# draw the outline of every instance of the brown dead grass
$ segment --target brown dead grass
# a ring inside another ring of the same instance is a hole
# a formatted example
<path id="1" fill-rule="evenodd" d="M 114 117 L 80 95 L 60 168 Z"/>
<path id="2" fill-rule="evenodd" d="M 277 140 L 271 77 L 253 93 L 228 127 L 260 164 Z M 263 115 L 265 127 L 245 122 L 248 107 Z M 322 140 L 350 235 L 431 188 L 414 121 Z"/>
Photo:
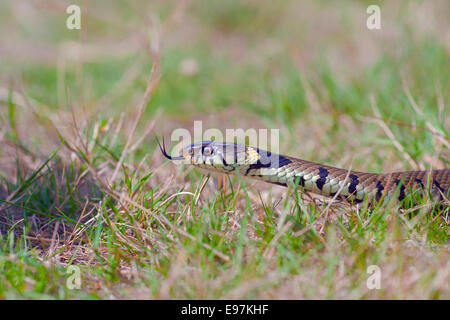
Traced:
<path id="1" fill-rule="evenodd" d="M 63 181 L 70 161 L 81 168 L 73 182 L 80 194 L 80 222 L 90 223 L 99 210 L 98 203 L 90 203 L 95 196 L 86 186 L 96 184 L 102 191 L 111 195 L 121 208 L 142 206 L 141 199 L 128 196 L 122 185 L 113 186 L 114 181 L 123 179 L 122 164 L 143 174 L 153 171 L 154 175 L 147 187 L 161 186 L 160 193 L 176 194 L 178 186 L 184 186 L 185 190 L 194 190 L 201 185 L 185 178 L 190 170 L 167 162 L 156 152 L 137 162 L 133 152 L 156 135 L 166 135 L 176 128 L 185 127 L 191 130 L 193 120 L 202 120 L 212 128 L 265 128 L 265 124 L 258 115 L 241 110 L 239 105 L 229 107 L 222 111 L 205 114 L 194 113 L 170 117 L 159 115 L 152 124 L 142 124 L 140 120 L 160 78 L 159 56 L 166 47 L 153 43 L 152 59 L 153 70 L 148 80 L 145 92 L 137 94 L 129 109 L 118 119 L 111 118 L 107 126 L 101 127 L 92 117 L 113 100 L 115 92 L 111 91 L 99 100 L 101 104 L 72 101 L 71 110 L 53 110 L 39 102 L 23 99 L 17 121 L 20 141 L 31 141 L 37 136 L 45 142 L 36 154 L 28 154 L 1 133 L 11 128 L 0 129 L 0 170 L 10 182 L 15 182 L 17 158 L 22 172 L 35 170 L 59 144 L 58 133 L 65 141 L 59 154 L 61 163 L 52 167 L 58 181 Z M 87 282 L 91 288 L 118 298 L 184 298 L 193 294 L 188 289 L 195 287 L 195 297 L 199 299 L 220 297 L 235 299 L 253 297 L 264 299 L 343 298 L 410 298 L 435 297 L 436 292 L 448 292 L 449 269 L 448 250 L 443 250 L 441 255 L 433 255 L 433 249 L 416 242 L 397 243 L 394 238 L 383 268 L 383 279 L 391 279 L 380 294 L 354 285 L 363 274 L 349 274 L 347 270 L 353 270 L 358 258 L 344 246 L 326 247 L 323 255 L 338 252 L 342 254 L 333 277 L 332 293 L 320 280 L 327 277 L 327 267 L 312 259 L 304 266 L 309 272 L 295 275 L 278 271 L 274 262 L 264 277 L 250 276 L 224 295 L 217 293 L 235 276 L 228 270 L 222 271 L 209 281 L 205 281 L 201 263 L 193 260 L 180 244 L 182 239 L 195 237 L 160 215 L 158 228 L 169 233 L 178 247 L 167 275 L 156 293 L 145 287 L 128 286 L 127 282 L 142 277 L 141 270 L 136 270 L 132 260 L 138 256 L 124 249 L 121 253 L 111 252 L 101 245 L 96 252 L 79 229 L 35 216 L 35 227 L 27 237 L 42 249 L 42 256 L 63 265 L 70 261 L 82 265 L 99 265 L 98 256 L 105 260 L 119 253 L 119 270 L 122 282 L 110 288 L 94 275 Z M 386 2 L 385 25 L 392 29 L 388 38 L 369 37 L 366 30 L 354 31 L 349 38 L 340 23 L 341 10 L 333 8 L 323 9 L 313 1 L 305 5 L 294 3 L 287 8 L 280 19 L 289 21 L 281 27 L 291 29 L 284 39 L 269 37 L 255 44 L 247 36 L 205 31 L 189 14 L 186 3 L 182 2 L 174 11 L 170 24 L 157 32 L 163 35 L 164 46 L 183 46 L 193 37 L 213 43 L 213 55 L 229 54 L 236 63 L 261 65 L 266 63 L 278 52 L 285 50 L 291 52 L 301 72 L 308 71 L 322 45 L 336 38 L 344 39 L 344 45 L 326 55 L 334 67 L 342 71 L 342 78 L 357 76 L 387 50 L 396 50 L 394 44 L 400 40 L 401 33 L 393 22 L 399 11 L 406 10 L 405 15 L 421 8 L 433 14 L 433 23 L 423 23 L 420 32 L 431 33 L 450 49 L 450 23 L 437 7 L 427 3 L 404 7 Z M 286 134 L 287 129 L 280 124 L 286 138 L 280 148 L 290 154 L 302 157 L 314 156 L 316 161 L 322 161 L 345 167 L 352 166 L 361 170 L 373 170 L 367 159 L 374 155 L 385 160 L 381 171 L 404 169 L 405 161 L 397 152 L 379 145 L 364 146 L 360 140 L 353 138 L 365 134 L 365 127 L 375 119 L 365 119 L 359 122 L 344 114 L 338 115 L 339 136 L 347 145 L 346 154 L 325 135 L 336 124 L 327 119 L 319 119 L 319 113 L 329 111 L 332 101 L 320 104 L 311 89 L 307 99 L 314 110 L 296 123 L 294 136 Z M 103 42 L 78 45 L 72 43 L 35 45 L 30 39 L 20 39 L 7 32 L 9 45 L 4 57 L 16 64 L 28 61 L 53 63 L 60 58 L 64 63 L 80 65 L 111 56 L 126 55 L 152 45 L 145 42 L 140 25 L 130 26 L 129 37 L 118 43 L 114 37 Z M 86 131 L 92 129 L 97 138 L 103 135 L 120 136 L 125 142 L 119 162 L 108 158 L 102 163 L 93 165 L 91 156 L 93 146 L 88 141 Z M 286 196 L 285 189 L 277 187 L 269 189 L 259 183 L 248 181 L 248 193 L 256 218 L 261 223 L 264 212 L 261 202 L 273 204 L 277 215 L 284 214 L 276 207 Z M 230 240 L 239 232 L 239 223 L 246 206 L 246 201 L 242 194 L 236 200 L 236 210 L 229 219 L 230 229 L 223 239 Z M 4 233 L 14 224 L 20 225 L 21 210 L 8 205 L 8 212 L 14 219 L 1 221 L 0 232 Z M 197 194 L 200 207 L 217 192 L 215 183 L 207 183 L 202 191 Z M 315 228 L 322 231 L 326 218 L 333 220 L 343 208 L 333 207 L 329 216 L 317 220 Z M 138 75 L 138 66 L 119 82 L 121 88 L 131 85 Z M 356 4 L 349 14 L 355 15 L 355 24 L 360 25 L 363 16 L 356 14 L 364 8 Z M 430 279 L 425 293 L 417 283 L 428 271 Z M 444 165 L 437 157 L 431 155 L 417 166 L 432 162 L 436 167 Z M 0 198 L 5 199 L 15 190 L 8 190 L 0 181 Z M 164 244 L 155 232 L 154 239 L 147 239 L 150 247 L 153 243 L 164 249 Z M 274 255 L 273 248 L 269 247 L 265 253 L 269 262 Z M 218 261 L 228 261 L 229 257 L 216 251 Z M 170 256 L 174 252 L 162 249 L 155 255 Z M 305 32 L 296 26 L 299 20 L 311 30 Z M 131 243 L 138 239 L 130 233 L 124 240 Z M 383 137 L 385 133 L 381 127 L 372 134 Z M 306 198 L 306 203 L 313 201 L 320 205 L 322 200 Z M 411 264 L 397 261 L 397 253 Z M 21 97 L 22 87 L 15 86 L 17 96 Z M 248 229 L 249 236 L 257 239 L 253 230 Z M 34 47 L 37 54 L 29 55 L 30 47 Z M 186 217 L 193 219 L 191 212 L 186 208 Z M 251 257 L 253 248 L 244 248 Z M 323 85 L 319 81 L 313 85 L 323 89 Z M 148 217 L 155 212 L 146 211 Z M 174 204 L 169 210 L 177 210 Z M 313 30 L 315 37 L 308 36 Z M 80 158 L 80 149 L 85 156 Z"/>

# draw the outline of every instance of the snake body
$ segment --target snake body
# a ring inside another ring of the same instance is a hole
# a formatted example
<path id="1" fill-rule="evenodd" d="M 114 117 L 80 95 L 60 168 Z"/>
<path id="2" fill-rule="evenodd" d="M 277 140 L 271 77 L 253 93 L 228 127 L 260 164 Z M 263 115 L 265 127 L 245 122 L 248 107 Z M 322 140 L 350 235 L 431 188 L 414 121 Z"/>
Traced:
<path id="1" fill-rule="evenodd" d="M 181 152 L 180 156 L 172 157 L 167 154 L 164 146 L 160 146 L 162 153 L 171 160 L 183 160 L 187 163 L 207 170 L 230 174 L 236 173 L 236 169 L 243 176 L 283 186 L 299 186 L 310 192 L 358 204 L 366 199 L 371 203 L 382 200 L 390 200 L 401 201 L 407 196 L 414 192 L 420 192 L 423 196 L 426 192 L 434 198 L 442 199 L 450 194 L 450 169 L 419 171 L 411 171 L 387 173 L 368 173 L 343 169 L 278 154 L 241 144 L 207 141 L 200 141 L 185 147 Z"/>

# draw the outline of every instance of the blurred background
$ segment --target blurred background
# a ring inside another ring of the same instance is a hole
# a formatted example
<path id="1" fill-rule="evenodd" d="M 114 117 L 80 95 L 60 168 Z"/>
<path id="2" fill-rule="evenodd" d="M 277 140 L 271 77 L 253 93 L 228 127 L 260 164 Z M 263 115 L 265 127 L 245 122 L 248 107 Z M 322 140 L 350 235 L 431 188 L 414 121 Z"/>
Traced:
<path id="1" fill-rule="evenodd" d="M 10 0 L 0 2 L 0 201 L 0 213 L 0 233 L 15 229 L 21 235 L 22 223 L 38 212 L 71 217 L 72 228 L 86 207 L 102 213 L 102 186 L 93 182 L 97 174 L 122 191 L 132 189 L 129 174 L 135 172 L 134 179 L 152 174 L 142 185 L 168 195 L 182 189 L 195 191 L 203 176 L 201 172 L 166 162 L 156 147 L 155 136 L 169 138 L 174 129 L 185 128 L 192 131 L 194 120 L 203 120 L 203 130 L 210 128 L 271 128 L 280 130 L 280 152 L 304 159 L 357 170 L 374 172 L 449 167 L 450 89 L 450 4 L 449 0 L 423 1 L 376 1 L 381 10 L 381 29 L 369 30 L 366 25 L 369 15 L 366 10 L 373 1 L 215 0 L 89 1 Z M 448 249 L 434 260 L 433 283 L 425 289 L 407 272 L 398 273 L 400 290 L 385 291 L 383 298 L 411 296 L 420 298 L 445 296 L 445 281 L 439 280 L 442 267 L 448 266 Z M 336 291 L 328 297 L 351 297 L 350 293 L 328 283 L 309 294 L 290 287 L 290 276 L 275 297 L 327 297 L 327 287 Z M 260 185 L 250 181 L 249 186 L 259 188 L 261 194 L 249 192 L 255 211 L 262 210 L 260 200 L 281 202 L 285 189 Z M 38 230 L 49 239 L 66 234 L 41 216 L 25 226 L 30 230 Z M 68 30 L 66 8 L 72 4 L 81 7 L 81 30 Z M 161 284 L 157 297 L 223 297 L 223 291 L 213 294 L 198 288 L 191 293 L 170 295 Z M 207 282 L 219 274 L 228 283 L 227 270 L 215 270 L 188 281 L 191 285 L 216 286 L 216 282 Z M 425 237 L 434 243 L 447 243 L 449 234 L 438 223 Z M 288 249 L 282 253 L 281 266 L 294 273 L 299 263 Z M 161 76 L 150 96 L 144 98 L 151 71 L 157 65 Z M 168 254 L 155 264 L 166 272 L 171 264 L 183 264 Z M 362 250 L 355 260 L 356 268 L 365 275 L 364 261 L 367 248 L 359 245 Z M 216 189 L 207 187 L 201 198 L 208 201 L 216 196 Z M 429 269 L 428 256 L 423 254 L 417 264 L 422 271 Z M 305 255 L 317 244 L 304 234 Z M 194 262 L 208 252 L 200 248 L 202 253 L 188 249 Z M 264 282 L 267 274 L 256 270 L 248 279 L 255 277 Z M 358 247 L 351 247 L 340 256 L 359 254 Z M 316 288 L 305 273 L 302 282 L 309 288 Z M 358 289 L 360 279 L 343 277 Z M 270 293 L 262 292 L 249 297 L 273 298 Z M 248 297 L 238 289 L 227 297 Z M 248 255 L 259 260 L 260 252 L 249 251 Z M 181 212 L 174 202 L 166 210 Z M 239 201 L 237 211 L 246 209 L 245 201 Z M 234 258 L 234 247 L 222 250 Z M 260 247 L 271 244 L 273 233 Z M 238 233 L 235 229 L 229 239 L 237 240 Z M 391 271 L 394 278 L 397 264 L 393 261 Z M 191 229 L 204 231 L 207 243 L 209 230 Z M 365 297 L 363 291 L 352 296 Z M 296 251 L 299 244 L 291 240 Z M 223 246 L 222 237 L 216 246 Z"/>
<path id="2" fill-rule="evenodd" d="M 411 105 L 412 98 L 423 113 L 422 120 L 429 119 L 443 136 L 449 124 L 444 109 L 449 96 L 450 5 L 448 1 L 412 1 L 380 2 L 382 29 L 369 30 L 366 26 L 368 1 L 300 1 L 210 0 L 196 1 L 2 1 L 0 11 L 0 78 L 2 99 L 6 101 L 10 88 L 30 98 L 41 117 L 50 117 L 61 125 L 71 112 L 79 114 L 80 120 L 99 121 L 117 120 L 122 113 L 126 124 L 142 96 L 152 63 L 148 48 L 151 25 L 159 22 L 161 45 L 161 80 L 146 109 L 138 130 L 142 130 L 155 117 L 155 132 L 166 135 L 178 127 L 192 128 L 193 120 L 204 120 L 204 128 L 281 128 L 281 150 L 291 150 L 319 161 L 332 161 L 344 147 L 357 156 L 354 163 L 363 169 L 394 169 L 381 167 L 376 158 L 393 160 L 387 166 L 404 167 L 404 163 L 396 164 L 396 156 L 374 151 L 373 138 L 383 139 L 383 131 L 370 118 L 377 117 L 397 123 L 393 130 L 413 158 L 421 158 L 436 151 L 419 136 L 416 140 L 407 126 L 426 126 L 425 122 L 417 124 L 417 112 Z M 19 136 L 42 148 L 40 124 L 25 118 L 31 114 L 17 110 L 17 130 Z M 66 29 L 67 7 L 71 4 L 80 5 L 82 19 L 80 31 Z M 374 167 L 365 161 L 365 146 L 374 159 Z M 9 124 L 5 112 L 1 112 L 3 131 Z M 343 159 L 339 165 L 348 165 L 351 159 Z M 375 113 L 370 98 L 376 104 L 379 113 Z M 378 145 L 388 152 L 383 142 L 377 141 Z"/>

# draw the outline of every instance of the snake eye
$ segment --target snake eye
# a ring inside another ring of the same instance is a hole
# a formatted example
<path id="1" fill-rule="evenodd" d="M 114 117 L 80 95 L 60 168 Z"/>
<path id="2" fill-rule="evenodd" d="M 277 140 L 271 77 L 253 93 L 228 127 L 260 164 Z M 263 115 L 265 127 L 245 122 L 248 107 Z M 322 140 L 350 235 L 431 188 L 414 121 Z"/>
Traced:
<path id="1" fill-rule="evenodd" d="M 203 150 L 203 155 L 205 156 L 209 156 L 211 155 L 213 150 L 212 149 L 212 148 L 207 146 L 207 148 L 206 146 Z"/>

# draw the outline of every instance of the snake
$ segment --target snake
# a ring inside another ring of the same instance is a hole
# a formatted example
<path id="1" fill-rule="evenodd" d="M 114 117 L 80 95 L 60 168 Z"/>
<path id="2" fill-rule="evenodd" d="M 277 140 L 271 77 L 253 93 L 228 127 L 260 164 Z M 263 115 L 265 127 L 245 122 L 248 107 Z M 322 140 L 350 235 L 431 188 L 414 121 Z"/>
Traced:
<path id="1" fill-rule="evenodd" d="M 157 139 L 161 152 L 169 160 L 180 161 L 208 171 L 230 174 L 237 174 L 254 179 L 277 185 L 298 187 L 312 193 L 356 204 L 367 201 L 371 204 L 381 201 L 392 201 L 399 202 L 419 191 L 422 196 L 429 195 L 433 199 L 440 201 L 447 198 L 450 192 L 450 168 L 435 170 L 410 171 L 383 173 L 371 173 L 348 170 L 279 154 L 242 144 L 228 142 L 206 141 L 201 141 L 190 144 L 183 148 L 178 156 L 171 156 L 167 153 L 164 140 L 162 146 Z"/>

